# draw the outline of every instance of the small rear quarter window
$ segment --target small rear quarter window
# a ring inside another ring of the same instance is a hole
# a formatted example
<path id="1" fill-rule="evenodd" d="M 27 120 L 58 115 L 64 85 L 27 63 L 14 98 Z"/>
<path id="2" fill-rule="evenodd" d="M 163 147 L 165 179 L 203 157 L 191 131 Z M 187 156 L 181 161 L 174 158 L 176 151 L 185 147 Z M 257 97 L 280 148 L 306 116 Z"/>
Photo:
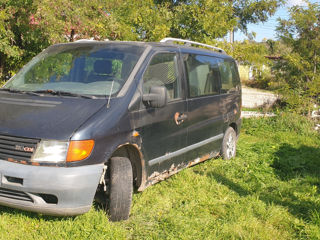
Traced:
<path id="1" fill-rule="evenodd" d="M 221 92 L 224 93 L 232 92 L 237 90 L 237 86 L 241 85 L 240 84 L 240 81 L 238 73 L 237 67 L 234 61 L 222 61 L 224 62 L 220 62 L 219 67 L 221 78 Z"/>

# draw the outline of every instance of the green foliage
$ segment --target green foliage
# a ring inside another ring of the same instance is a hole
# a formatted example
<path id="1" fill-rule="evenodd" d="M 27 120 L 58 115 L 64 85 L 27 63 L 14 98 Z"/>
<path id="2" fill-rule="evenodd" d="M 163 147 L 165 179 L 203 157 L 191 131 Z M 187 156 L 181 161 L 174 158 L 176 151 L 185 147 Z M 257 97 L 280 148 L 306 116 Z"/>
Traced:
<path id="1" fill-rule="evenodd" d="M 211 40 L 214 38 L 223 36 L 224 31 L 230 31 L 231 29 L 238 28 L 247 34 L 247 25 L 250 23 L 264 22 L 275 13 L 276 9 L 285 1 L 283 0 L 238 0 L 234 1 L 226 0 L 218 1 L 202 0 L 198 1 L 194 0 L 155 0 L 155 4 L 166 4 L 174 14 L 174 25 L 171 30 L 172 36 L 175 36 L 185 38 L 190 38 L 194 40 Z"/>
<path id="2" fill-rule="evenodd" d="M 256 84 L 252 87 L 264 88 L 262 89 L 268 88 L 271 76 L 270 74 L 270 70 L 268 71 L 271 67 L 272 62 L 264 56 L 268 56 L 268 46 L 264 43 L 259 43 L 252 41 L 246 40 L 242 42 L 235 42 L 232 44 L 225 41 L 224 42 L 218 41 L 208 41 L 209 44 L 217 45 L 226 51 L 230 55 L 235 59 L 236 59 L 239 64 L 243 66 L 249 66 L 253 69 L 253 73 L 254 81 L 248 81 L 242 83 L 249 84 Z"/>
<path id="3" fill-rule="evenodd" d="M 264 43 L 257 43 L 246 40 L 242 42 L 239 42 L 233 45 L 233 51 L 229 53 L 242 64 L 246 65 L 250 65 L 260 69 L 265 65 L 267 65 L 271 62 L 265 57 L 268 53 L 268 50 Z"/>
<path id="4" fill-rule="evenodd" d="M 193 39 L 191 40 L 206 42 L 206 41 L 225 36 L 229 30 L 236 26 L 236 19 L 233 15 L 233 11 L 232 4 L 227 0 L 221 1 L 199 0 L 201 1 L 192 0 L 187 3 L 178 5 L 173 8 L 173 15 L 171 31 L 171 36 L 186 39 Z"/>
<path id="5" fill-rule="evenodd" d="M 225 36 L 229 30 L 237 24 L 236 19 L 232 14 L 232 7 L 229 0 L 219 1 L 213 1 L 205 0 L 197 1 L 193 0 L 184 2 L 185 1 L 177 1 L 173 2 L 169 1 L 157 1 L 150 0 L 146 1 L 125 1 L 113 8 L 113 12 L 121 22 L 128 26 L 131 26 L 132 31 L 136 34 L 136 39 L 147 41 L 158 41 L 167 36 L 203 41 L 207 39 L 212 39 Z"/>
<path id="6" fill-rule="evenodd" d="M 0 20 L 4 30 L 3 34 L 0 33 L 0 45 L 4 46 L 0 48 L 0 71 L 2 79 L 7 76 L 14 74 L 16 70 L 22 67 L 25 63 L 28 60 L 48 45 L 44 44 L 46 40 L 41 35 L 41 31 L 30 28 L 29 21 L 29 17 L 34 8 L 32 0 L 2 0 L 0 3 L 0 11 L 3 18 Z"/>
<path id="7" fill-rule="evenodd" d="M 309 3 L 307 8 L 295 6 L 290 9 L 290 18 L 287 20 L 280 20 L 280 24 L 277 30 L 279 36 L 283 42 L 285 44 L 289 47 L 291 51 L 283 56 L 283 60 L 277 65 L 278 72 L 277 76 L 282 83 L 282 92 L 290 106 L 291 107 L 301 112 L 310 112 L 314 103 L 320 103 L 320 6 L 317 2 L 313 4 Z"/>
<path id="8" fill-rule="evenodd" d="M 45 83 L 49 81 L 52 76 L 56 81 L 60 81 L 58 80 L 65 75 L 67 75 L 72 67 L 72 59 L 74 55 L 71 53 L 65 52 L 58 54 L 52 55 L 40 61 L 35 65 L 33 66 L 32 70 L 28 72 L 25 76 L 25 83 Z"/>
<path id="9" fill-rule="evenodd" d="M 14 62 L 21 60 L 20 58 L 22 54 L 22 50 L 17 46 L 15 44 L 14 33 L 9 23 L 11 16 L 9 9 L 7 9 L 3 8 L 3 1 L 0 1 L 0 79 L 3 79 L 10 70 L 10 66 L 11 68 L 14 63 Z"/>
<path id="10" fill-rule="evenodd" d="M 301 136 L 315 136 L 316 138 L 316 133 L 313 129 L 313 122 L 304 117 L 303 117 L 296 113 L 284 112 L 278 112 L 279 117 L 271 118 L 262 118 L 257 121 L 249 120 L 247 121 L 252 122 L 252 126 L 251 126 L 246 129 L 246 133 L 254 135 L 258 132 L 264 131 L 268 132 L 269 131 L 273 131 L 276 129 L 281 132 L 291 134 L 289 133 L 294 133 Z"/>
<path id="11" fill-rule="evenodd" d="M 149 0 L 145 1 L 107 0 L 93 0 L 89 1 L 73 0 L 0 0 L 0 79 L 13 74 L 34 56 L 48 46 L 55 43 L 72 41 L 84 38 L 91 38 L 99 40 L 131 40 L 158 41 L 167 36 L 183 38 L 204 42 L 209 42 L 226 35 L 228 31 L 240 25 L 244 29 L 246 24 L 261 21 L 265 21 L 268 16 L 272 15 L 278 4 L 276 0 L 242 1 L 234 1 L 224 0 L 220 1 L 202 0 L 198 1 L 194 0 Z"/>
<path id="12" fill-rule="evenodd" d="M 121 39 L 121 34 L 120 25 L 115 18 L 110 12 L 108 8 L 110 5 L 110 1 L 104 0 L 81 1 L 77 0 L 70 1 L 68 0 L 59 0 L 55 1 L 45 0 L 35 0 L 34 4 L 37 8 L 34 14 L 30 16 L 30 23 L 34 29 L 41 29 L 43 35 L 47 37 L 50 44 L 68 41 L 73 41 L 77 39 L 90 38 L 99 40 L 108 39 L 112 40 L 117 39 Z"/>
<path id="13" fill-rule="evenodd" d="M 116 223 L 109 222 L 103 211 L 92 208 L 90 212 L 80 216 L 67 218 L 57 218 L 1 207 L 0 220 L 0 239 L 7 239 L 41 239 L 253 239 L 289 239 L 320 239 L 320 212 L 319 204 L 320 194 L 319 190 L 320 168 L 318 162 L 320 138 L 316 133 L 311 131 L 309 121 L 296 114 L 287 114 L 274 118 L 245 119 L 238 143 L 237 159 L 225 161 L 220 158 L 210 160 L 188 169 L 184 170 L 165 181 L 155 185 L 143 192 L 134 194 L 131 215 L 128 221 Z"/>
<path id="14" fill-rule="evenodd" d="M 130 40 L 157 41 L 169 35 L 170 35 L 170 25 L 173 15 L 168 8 L 166 4 L 161 5 L 157 4 L 154 4 L 153 0 L 148 0 L 146 1 L 122 1 L 118 6 L 114 7 L 112 11 L 122 25 L 127 27 L 131 32 L 132 36 L 124 36 L 123 40 Z"/>
<path id="15" fill-rule="evenodd" d="M 247 25 L 250 23 L 254 23 L 263 22 L 267 21 L 268 18 L 274 14 L 279 6 L 285 2 L 284 0 L 262 0 L 258 1 L 252 0 L 236 0 L 231 2 L 233 2 L 234 15 L 238 18 L 239 23 L 239 27 L 243 32 L 247 33 Z"/>

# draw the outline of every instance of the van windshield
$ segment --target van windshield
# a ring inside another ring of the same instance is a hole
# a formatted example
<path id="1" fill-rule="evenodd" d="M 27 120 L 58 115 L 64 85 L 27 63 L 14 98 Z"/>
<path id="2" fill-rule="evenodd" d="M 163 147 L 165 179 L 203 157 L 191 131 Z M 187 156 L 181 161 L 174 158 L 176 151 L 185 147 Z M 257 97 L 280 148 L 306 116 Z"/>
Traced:
<path id="1" fill-rule="evenodd" d="M 128 78 L 131 72 L 138 61 L 144 49 L 144 46 L 116 43 L 106 43 L 102 44 L 65 44 L 53 46 L 49 48 L 35 57 L 2 88 L 14 91 L 50 93 L 55 92 L 59 92 L 100 96 L 112 96 L 118 93 Z"/>

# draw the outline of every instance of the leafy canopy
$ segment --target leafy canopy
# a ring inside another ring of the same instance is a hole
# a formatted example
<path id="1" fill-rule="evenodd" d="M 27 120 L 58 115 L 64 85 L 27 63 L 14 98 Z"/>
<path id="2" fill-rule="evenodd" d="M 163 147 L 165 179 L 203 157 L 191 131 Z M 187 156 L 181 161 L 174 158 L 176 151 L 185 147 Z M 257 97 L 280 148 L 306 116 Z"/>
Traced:
<path id="1" fill-rule="evenodd" d="M 277 0 L 247 0 L 241 1 L 219 0 L 134 0 L 130 1 L 124 0 L 92 0 L 88 1 L 76 0 L 0 0 L 0 80 L 5 75 L 13 73 L 43 49 L 50 45 L 55 43 L 72 41 L 84 38 L 119 40 L 132 40 L 157 41 L 168 36 L 189 39 L 204 42 L 209 42 L 217 38 L 223 37 L 232 29 L 239 27 L 245 30 L 247 24 L 266 20 L 268 16 L 272 15 L 279 4 Z"/>
<path id="2" fill-rule="evenodd" d="M 306 105 L 312 106 L 311 105 L 316 102 L 320 103 L 320 6 L 317 2 L 313 4 L 308 1 L 308 7 L 303 7 L 295 6 L 290 9 L 290 16 L 288 20 L 279 20 L 279 25 L 277 29 L 279 38 L 292 50 L 289 53 L 284 55 L 283 59 L 278 66 L 278 76 L 284 83 L 286 88 L 290 93 L 291 104 L 297 107 L 300 106 L 307 107 Z"/>

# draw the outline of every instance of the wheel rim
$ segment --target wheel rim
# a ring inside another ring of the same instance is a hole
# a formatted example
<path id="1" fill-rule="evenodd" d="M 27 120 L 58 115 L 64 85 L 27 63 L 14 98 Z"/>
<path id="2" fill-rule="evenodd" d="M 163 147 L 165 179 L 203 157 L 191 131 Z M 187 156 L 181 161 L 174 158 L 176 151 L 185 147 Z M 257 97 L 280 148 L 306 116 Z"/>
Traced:
<path id="1" fill-rule="evenodd" d="M 226 142 L 227 149 L 226 154 L 227 152 L 227 158 L 229 159 L 233 157 L 234 157 L 235 153 L 236 143 L 235 145 L 235 140 L 232 134 L 230 133 L 227 139 L 227 144 Z"/>

